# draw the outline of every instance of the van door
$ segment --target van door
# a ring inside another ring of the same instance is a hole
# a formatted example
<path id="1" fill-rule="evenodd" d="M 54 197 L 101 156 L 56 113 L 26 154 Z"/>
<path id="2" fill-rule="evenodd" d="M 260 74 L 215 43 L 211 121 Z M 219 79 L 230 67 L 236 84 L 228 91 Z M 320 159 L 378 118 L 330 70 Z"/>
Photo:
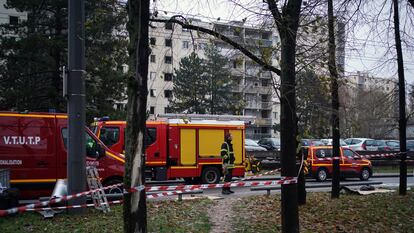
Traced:
<path id="1" fill-rule="evenodd" d="M 345 174 L 343 175 L 350 175 L 358 173 L 358 161 L 355 160 L 354 157 L 356 155 L 352 150 L 345 148 L 342 149 L 343 153 L 343 157 L 344 163 L 341 167 L 341 172 Z"/>
<path id="2" fill-rule="evenodd" d="M 99 156 L 98 146 L 100 146 L 98 142 L 90 135 L 85 130 L 86 144 L 86 166 L 90 165 L 99 166 L 100 164 L 98 160 Z M 61 151 L 61 155 L 59 163 L 59 178 L 66 178 L 67 176 L 67 146 L 68 134 L 68 130 L 66 127 L 62 127 L 60 131 L 61 139 L 60 145 Z"/>
<path id="3" fill-rule="evenodd" d="M 24 190 L 31 190 L 35 191 L 41 189 L 53 188 L 57 177 L 55 146 L 55 120 L 54 115 L 48 115 L 36 117 L 28 115 L 18 116 L 0 116 L 0 168 L 9 168 L 11 171 L 11 180 L 12 186 Z"/>

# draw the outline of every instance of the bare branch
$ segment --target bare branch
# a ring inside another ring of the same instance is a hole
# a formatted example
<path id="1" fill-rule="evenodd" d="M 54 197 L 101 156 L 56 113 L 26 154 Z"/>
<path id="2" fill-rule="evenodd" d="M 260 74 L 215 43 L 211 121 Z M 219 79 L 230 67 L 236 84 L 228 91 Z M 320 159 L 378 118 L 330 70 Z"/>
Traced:
<path id="1" fill-rule="evenodd" d="M 192 30 L 196 30 L 213 36 L 216 38 L 221 40 L 229 44 L 240 51 L 252 60 L 261 66 L 265 69 L 273 72 L 280 76 L 281 72 L 280 70 L 270 64 L 266 63 L 266 62 L 255 55 L 244 47 L 238 43 L 232 40 L 228 37 L 223 35 L 220 33 L 210 29 L 194 25 L 184 21 L 177 19 L 180 18 L 184 18 L 184 17 L 180 15 L 176 15 L 174 16 L 173 16 L 169 19 L 161 19 L 151 18 L 150 21 L 155 22 L 159 22 L 168 23 L 166 22 L 176 23 L 180 25 L 184 28 Z"/>

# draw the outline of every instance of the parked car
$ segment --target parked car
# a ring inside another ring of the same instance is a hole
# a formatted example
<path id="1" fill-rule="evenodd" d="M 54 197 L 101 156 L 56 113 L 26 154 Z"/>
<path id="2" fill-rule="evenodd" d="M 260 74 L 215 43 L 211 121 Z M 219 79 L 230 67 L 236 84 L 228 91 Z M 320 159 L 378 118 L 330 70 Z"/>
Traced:
<path id="1" fill-rule="evenodd" d="M 323 139 L 319 140 L 323 143 L 324 143 L 324 145 L 332 146 L 332 139 Z M 347 146 L 347 145 L 343 139 L 340 139 L 340 146 Z"/>
<path id="2" fill-rule="evenodd" d="M 356 151 L 375 150 L 378 148 L 374 147 L 374 139 L 366 138 L 349 138 L 344 140 L 347 145 L 349 145 L 346 147 Z"/>
<path id="3" fill-rule="evenodd" d="M 315 146 L 317 147 L 310 146 L 307 151 L 308 154 L 307 159 L 309 166 L 309 173 L 306 175 L 314 178 L 319 181 L 325 181 L 328 177 L 332 175 L 333 170 L 332 161 L 332 146 Z M 350 149 L 341 147 L 340 150 L 340 172 L 342 177 L 358 177 L 364 181 L 368 180 L 372 175 L 372 165 L 370 161 L 366 159 L 360 159 L 354 156 L 358 156 L 358 154 Z"/>
<path id="4" fill-rule="evenodd" d="M 406 144 L 407 148 L 407 151 L 414 151 L 414 140 L 407 140 L 407 146 Z"/>
<path id="5" fill-rule="evenodd" d="M 280 151 L 280 139 L 278 138 L 263 138 L 259 140 L 258 145 L 263 147 L 267 149 L 268 151 L 272 151 L 277 150 L 275 151 Z"/>
<path id="6" fill-rule="evenodd" d="M 249 139 L 245 139 L 245 149 L 247 152 L 256 151 L 267 151 L 267 149 L 259 145 L 253 140 Z"/>
<path id="7" fill-rule="evenodd" d="M 315 139 L 301 139 L 301 144 L 303 147 L 316 146 L 321 146 L 325 145 L 322 141 Z"/>
<path id="8" fill-rule="evenodd" d="M 386 145 L 389 148 L 386 148 L 386 150 L 395 151 L 400 151 L 400 144 L 398 140 L 383 140 Z"/>

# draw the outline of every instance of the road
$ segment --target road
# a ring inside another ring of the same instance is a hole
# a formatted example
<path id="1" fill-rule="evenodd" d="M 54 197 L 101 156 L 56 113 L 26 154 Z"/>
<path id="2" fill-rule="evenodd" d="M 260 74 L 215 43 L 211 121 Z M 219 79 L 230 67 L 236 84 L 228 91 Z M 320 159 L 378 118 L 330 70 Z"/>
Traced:
<path id="1" fill-rule="evenodd" d="M 212 189 L 204 190 L 203 194 L 196 194 L 193 196 L 207 196 L 211 198 L 219 197 L 246 197 L 256 195 L 266 195 L 266 191 L 251 191 L 251 187 L 235 187 L 231 189 L 236 193 L 229 195 L 221 195 L 221 189 Z M 373 177 L 368 180 L 371 182 L 382 182 L 382 185 L 373 185 L 376 187 L 385 187 L 398 189 L 399 183 L 399 177 Z M 328 185 L 331 183 L 331 179 L 326 182 L 318 182 L 313 179 L 307 179 L 306 184 L 310 186 L 317 185 Z M 345 185 L 351 183 L 363 183 L 357 178 L 348 178 L 345 180 L 341 180 L 341 185 Z M 307 191 L 310 192 L 328 192 L 332 189 L 330 188 L 308 188 Z M 412 176 L 407 178 L 407 183 L 408 187 L 414 187 L 414 179 Z M 280 190 L 272 190 L 271 193 L 280 193 Z M 356 189 L 361 186 L 353 186 L 350 188 Z M 269 176 L 265 178 L 270 178 Z M 175 196 L 171 198 L 176 198 Z M 184 199 L 186 198 L 184 195 Z"/>

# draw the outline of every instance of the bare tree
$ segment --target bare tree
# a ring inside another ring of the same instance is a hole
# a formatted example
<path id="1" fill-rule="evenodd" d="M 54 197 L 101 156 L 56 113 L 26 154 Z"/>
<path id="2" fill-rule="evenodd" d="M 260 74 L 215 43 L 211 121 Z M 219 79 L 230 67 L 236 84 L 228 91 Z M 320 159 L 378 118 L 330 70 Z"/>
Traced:
<path id="1" fill-rule="evenodd" d="M 128 14 L 129 20 L 127 25 L 130 41 L 129 48 L 131 75 L 128 81 L 127 127 L 126 134 L 126 158 L 125 169 L 124 186 L 128 191 L 132 188 L 137 189 L 137 192 L 124 194 L 124 232 L 147 232 L 147 221 L 146 198 L 145 189 L 142 188 L 145 183 L 144 170 L 145 162 L 143 141 L 146 121 L 147 86 L 148 68 L 149 46 L 148 30 L 150 0 L 129 0 L 127 4 Z"/>

